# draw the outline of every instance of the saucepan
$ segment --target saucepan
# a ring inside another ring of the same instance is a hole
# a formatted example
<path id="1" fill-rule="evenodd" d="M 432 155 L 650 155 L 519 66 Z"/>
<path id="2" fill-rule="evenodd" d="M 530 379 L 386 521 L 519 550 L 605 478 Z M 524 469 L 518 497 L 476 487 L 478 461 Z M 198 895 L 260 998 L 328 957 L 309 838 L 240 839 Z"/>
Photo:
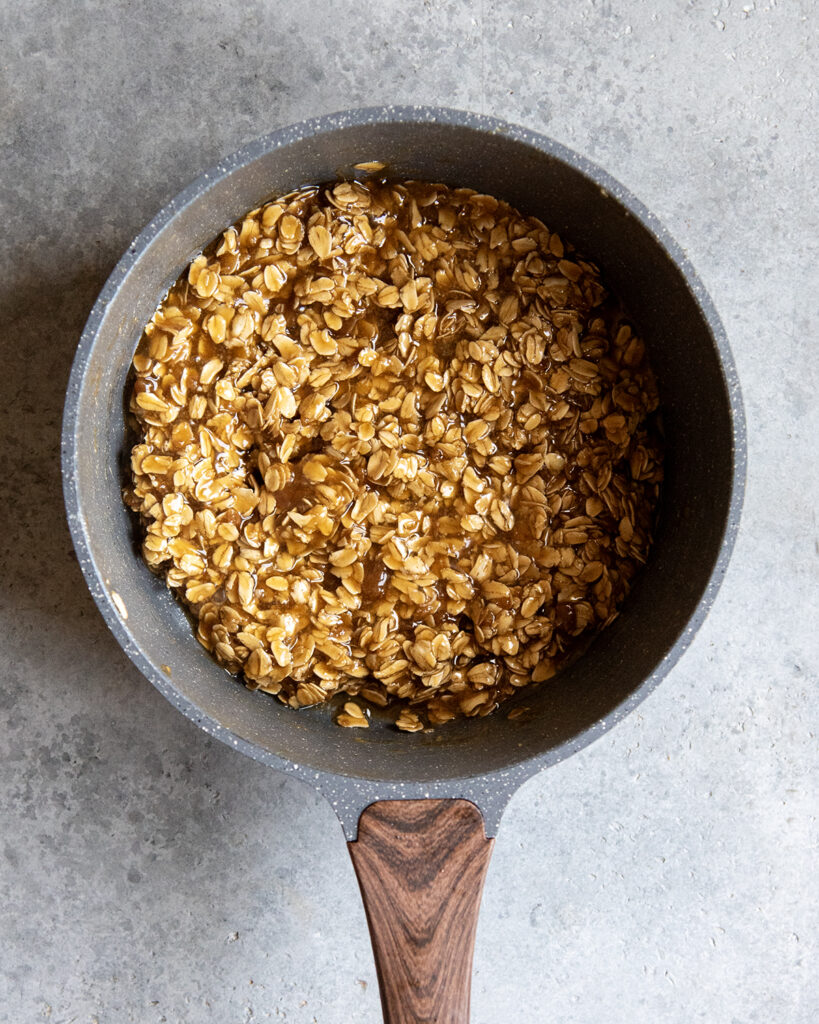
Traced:
<path id="1" fill-rule="evenodd" d="M 90 314 L 74 361 L 65 410 L 63 441 L 64 489 L 71 531 L 84 576 L 102 615 L 129 657 L 166 698 L 205 731 L 259 761 L 315 786 L 332 803 L 344 829 L 361 887 L 372 937 L 385 1019 L 390 1024 L 464 1024 L 468 1021 L 471 962 L 481 889 L 499 819 L 511 796 L 524 780 L 586 746 L 634 709 L 661 680 L 687 647 L 713 600 L 727 565 L 739 519 L 745 471 L 745 435 L 740 390 L 725 333 L 709 297 L 682 252 L 650 213 L 607 173 L 542 135 L 487 117 L 445 109 L 387 107 L 340 113 L 284 128 L 253 142 L 196 180 L 152 220 L 117 265 Z M 325 707 L 293 711 L 266 695 L 251 692 L 227 675 L 196 641 L 184 610 L 139 558 L 134 524 L 121 499 L 125 437 L 123 390 L 141 330 L 165 292 L 196 252 L 244 213 L 274 195 L 349 174 L 355 163 L 382 160 L 393 178 L 438 181 L 490 193 L 541 219 L 598 264 L 609 287 L 623 299 L 647 343 L 659 383 L 666 443 L 665 479 L 652 553 L 620 615 L 575 663 L 547 683 L 525 688 L 516 699 L 530 710 L 511 718 L 505 713 L 453 722 L 429 732 L 403 733 L 375 720 L 368 731 L 339 729 Z"/>

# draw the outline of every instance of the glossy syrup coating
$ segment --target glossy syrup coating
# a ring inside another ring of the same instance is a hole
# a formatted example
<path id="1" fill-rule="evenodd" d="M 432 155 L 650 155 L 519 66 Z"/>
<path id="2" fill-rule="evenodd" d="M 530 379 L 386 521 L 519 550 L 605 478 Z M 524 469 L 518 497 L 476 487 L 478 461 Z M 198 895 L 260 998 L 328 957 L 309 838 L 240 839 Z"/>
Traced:
<path id="1" fill-rule="evenodd" d="M 351 696 L 336 719 L 345 726 L 367 726 L 367 704 L 396 706 L 398 727 L 412 731 L 462 715 L 486 715 L 518 688 L 548 679 L 592 634 L 612 620 L 648 550 L 663 461 L 655 420 L 657 389 L 640 339 L 618 303 L 606 293 L 597 270 L 540 223 L 490 196 L 428 183 L 369 180 L 302 189 L 251 212 L 193 261 L 148 323 L 135 358 L 130 406 L 139 426 L 127 499 L 145 523 L 144 557 L 187 602 L 198 621 L 198 638 L 224 666 L 293 707 L 315 704 L 343 691 Z"/>

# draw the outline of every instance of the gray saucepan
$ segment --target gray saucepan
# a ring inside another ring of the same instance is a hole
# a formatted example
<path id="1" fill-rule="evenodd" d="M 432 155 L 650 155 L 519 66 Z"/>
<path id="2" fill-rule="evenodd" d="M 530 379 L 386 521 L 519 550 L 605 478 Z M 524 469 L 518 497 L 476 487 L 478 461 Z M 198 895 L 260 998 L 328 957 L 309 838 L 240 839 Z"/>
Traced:
<path id="1" fill-rule="evenodd" d="M 468 1019 L 471 958 L 481 887 L 492 841 L 505 805 L 522 781 L 587 745 L 630 712 L 662 679 L 689 644 L 720 586 L 738 525 L 745 474 L 745 433 L 739 386 L 725 332 L 704 288 L 679 248 L 647 210 L 608 174 L 546 137 L 491 118 L 445 109 L 388 107 L 339 113 L 278 130 L 248 145 L 194 182 L 155 217 L 124 254 L 97 300 L 79 343 L 66 401 L 62 452 L 65 496 L 71 532 L 84 576 L 102 615 L 128 656 L 167 699 L 208 733 L 267 765 L 308 782 L 328 797 L 343 825 L 364 896 L 387 1022 L 464 1024 Z M 249 209 L 301 185 L 333 180 L 367 159 L 386 161 L 391 175 L 467 186 L 498 196 L 548 224 L 598 263 L 611 289 L 621 296 L 643 334 L 659 381 L 667 448 L 662 505 L 651 557 L 618 618 L 559 679 L 520 694 L 532 714 L 511 720 L 504 714 L 452 723 L 431 733 L 404 734 L 378 721 L 366 732 L 335 727 L 325 707 L 294 712 L 268 696 L 250 692 L 227 675 L 195 640 L 183 609 L 139 559 L 132 520 L 121 500 L 124 435 L 123 392 L 131 359 L 143 327 L 167 289 L 196 252 Z"/>

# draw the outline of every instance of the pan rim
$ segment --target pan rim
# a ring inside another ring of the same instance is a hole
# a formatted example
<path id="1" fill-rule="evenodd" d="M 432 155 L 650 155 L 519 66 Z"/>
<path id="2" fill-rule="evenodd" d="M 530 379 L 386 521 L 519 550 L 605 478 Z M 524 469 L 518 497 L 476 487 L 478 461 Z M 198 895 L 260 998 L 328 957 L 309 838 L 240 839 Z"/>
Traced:
<path id="1" fill-rule="evenodd" d="M 79 340 L 70 376 L 63 418 L 61 454 L 64 497 L 72 540 L 87 586 L 109 629 L 134 665 L 178 710 L 209 734 L 261 762 L 316 786 L 328 795 L 343 819 L 341 787 L 354 788 L 359 809 L 376 798 L 414 796 L 465 796 L 486 808 L 486 785 L 510 795 L 524 779 L 586 747 L 638 706 L 669 672 L 685 652 L 713 604 L 727 569 L 739 527 L 747 470 L 746 423 L 737 372 L 725 329 L 708 293 L 687 256 L 658 219 L 634 195 L 604 169 L 542 133 L 489 116 L 446 107 L 386 105 L 345 110 L 287 125 L 248 143 L 199 176 L 165 205 L 133 240 L 109 276 L 93 306 Z M 77 434 L 85 373 L 109 304 L 142 254 L 179 213 L 229 175 L 272 150 L 343 128 L 396 122 L 447 125 L 502 135 L 563 162 L 605 191 L 643 226 L 678 269 L 709 330 L 718 356 L 730 413 L 732 434 L 730 497 L 718 554 L 705 587 L 683 629 L 650 674 L 604 719 L 597 720 L 565 742 L 545 752 L 526 755 L 507 769 L 432 782 L 378 781 L 348 773 L 320 771 L 270 751 L 230 731 L 191 701 L 148 660 L 119 614 L 94 558 L 77 473 Z"/>

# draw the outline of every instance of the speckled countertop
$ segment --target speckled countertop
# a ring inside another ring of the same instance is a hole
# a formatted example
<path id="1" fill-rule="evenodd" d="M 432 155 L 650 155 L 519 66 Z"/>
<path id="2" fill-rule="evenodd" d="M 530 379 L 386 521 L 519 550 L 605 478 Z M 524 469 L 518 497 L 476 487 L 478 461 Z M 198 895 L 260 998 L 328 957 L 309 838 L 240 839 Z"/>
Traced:
<path id="1" fill-rule="evenodd" d="M 489 874 L 476 947 L 473 1022 L 810 1024 L 819 1017 L 819 995 L 809 973 L 816 956 L 817 596 L 816 452 L 819 223 L 815 198 L 817 24 L 810 0 L 537 3 L 443 2 L 177 3 L 1 1 L 0 10 L 0 191 L 5 227 L 0 278 L 3 446 L 0 741 L 0 1020 L 62 1024 L 253 1024 L 373 1024 L 380 1020 L 376 979 L 351 865 L 332 809 L 309 788 L 239 756 L 195 729 L 142 679 L 110 637 L 84 588 L 61 512 L 58 447 L 62 399 L 76 340 L 95 296 L 126 245 L 163 203 L 219 158 L 273 127 L 342 107 L 387 103 L 444 104 L 501 116 L 545 132 L 607 168 L 656 213 L 682 245 L 712 294 L 733 345 L 748 414 L 750 468 L 744 517 L 733 561 L 715 607 L 685 658 L 641 708 L 596 744 L 524 785 L 505 814 Z"/>

